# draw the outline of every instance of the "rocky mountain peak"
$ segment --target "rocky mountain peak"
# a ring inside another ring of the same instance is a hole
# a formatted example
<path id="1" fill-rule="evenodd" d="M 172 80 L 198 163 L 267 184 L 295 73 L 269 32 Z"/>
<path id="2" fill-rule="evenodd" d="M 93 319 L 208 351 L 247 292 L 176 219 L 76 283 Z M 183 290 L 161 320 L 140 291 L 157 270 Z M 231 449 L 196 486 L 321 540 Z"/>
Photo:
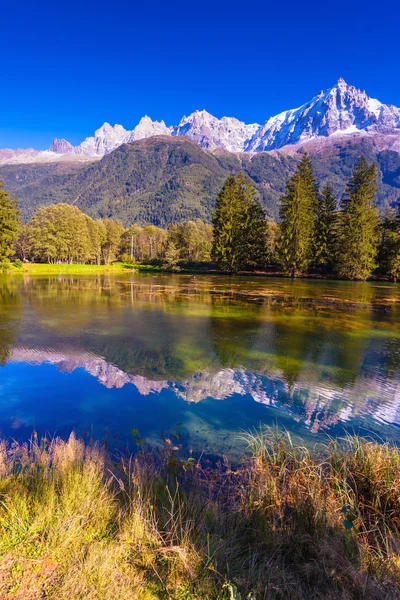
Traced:
<path id="1" fill-rule="evenodd" d="M 112 151 L 122 144 L 126 142 L 128 137 L 129 133 L 124 127 L 118 124 L 112 126 L 106 121 L 100 128 L 96 130 L 93 136 L 87 138 L 78 146 L 73 149 L 73 154 L 84 156 L 102 156 Z"/>
<path id="2" fill-rule="evenodd" d="M 164 121 L 153 121 L 149 116 L 145 115 L 146 116 L 142 117 L 138 124 L 129 134 L 127 140 L 128 142 L 132 142 L 138 140 L 159 135 L 171 135 L 172 128 L 166 126 Z"/>
<path id="3" fill-rule="evenodd" d="M 91 137 L 86 138 L 80 145 L 74 146 L 64 139 L 55 139 L 47 153 L 37 152 L 38 160 L 57 159 L 54 154 L 87 158 L 101 157 L 111 152 L 122 144 L 160 135 L 187 136 L 205 149 L 212 151 L 218 149 L 234 152 L 248 152 L 255 153 L 279 149 L 286 146 L 303 144 L 317 138 L 327 138 L 331 136 L 388 134 L 400 136 L 400 109 L 369 97 L 366 92 L 348 84 L 341 76 L 332 87 L 320 92 L 308 102 L 297 108 L 284 111 L 269 118 L 262 126 L 256 123 L 247 124 L 233 117 L 218 118 L 205 110 L 197 110 L 185 117 L 175 127 L 167 127 L 164 121 L 154 121 L 147 115 L 143 116 L 133 130 L 127 130 L 120 124 L 112 125 L 106 121 Z M 31 154 L 23 153 L 19 155 L 13 154 L 12 160 L 32 160 Z"/>
<path id="4" fill-rule="evenodd" d="M 345 88 L 349 86 L 348 85 L 345 80 L 341 77 L 340 76 L 337 82 L 336 87 L 340 88 L 341 87 Z"/>
<path id="5" fill-rule="evenodd" d="M 172 135 L 186 135 L 198 143 L 203 148 L 211 150 L 218 149 L 223 149 L 232 152 L 244 152 L 246 141 L 253 136 L 260 126 L 257 124 L 252 124 L 248 125 L 232 117 L 223 117 L 219 119 L 215 117 L 205 110 L 201 111 L 196 111 L 187 117 L 183 117 L 178 126 L 173 129 Z"/>
<path id="6" fill-rule="evenodd" d="M 321 92 L 310 101 L 296 109 L 285 111 L 267 120 L 246 147 L 248 151 L 257 152 L 276 149 L 288 145 L 306 141 L 321 136 L 356 133 L 361 131 L 366 133 L 379 132 L 389 132 L 400 127 L 400 109 L 381 103 L 377 100 L 368 97 L 366 93 L 346 83 L 341 77 L 333 88 Z"/>
<path id="7" fill-rule="evenodd" d="M 52 152 L 59 154 L 73 154 L 74 148 L 74 147 L 71 143 L 64 139 L 59 139 L 55 138 L 53 141 L 52 145 L 50 146 L 49 151 Z"/>

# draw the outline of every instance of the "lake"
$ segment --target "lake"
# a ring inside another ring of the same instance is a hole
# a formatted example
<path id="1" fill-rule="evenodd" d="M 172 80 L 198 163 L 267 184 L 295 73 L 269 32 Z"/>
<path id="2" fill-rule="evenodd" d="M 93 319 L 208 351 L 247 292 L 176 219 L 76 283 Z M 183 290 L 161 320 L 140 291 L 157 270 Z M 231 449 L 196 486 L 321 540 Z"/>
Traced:
<path id="1" fill-rule="evenodd" d="M 37 435 L 68 435 L 71 430 L 121 449 L 134 447 L 132 430 L 137 429 L 140 437 L 154 443 L 164 434 L 179 431 L 184 449 L 214 455 L 226 454 L 236 457 L 244 450 L 243 431 L 266 425 L 282 427 L 311 444 L 352 432 L 395 441 L 400 441 L 400 286 L 388 283 L 362 283 L 253 277 L 132 274 L 117 276 L 0 277 L 0 434 L 22 440 Z"/>

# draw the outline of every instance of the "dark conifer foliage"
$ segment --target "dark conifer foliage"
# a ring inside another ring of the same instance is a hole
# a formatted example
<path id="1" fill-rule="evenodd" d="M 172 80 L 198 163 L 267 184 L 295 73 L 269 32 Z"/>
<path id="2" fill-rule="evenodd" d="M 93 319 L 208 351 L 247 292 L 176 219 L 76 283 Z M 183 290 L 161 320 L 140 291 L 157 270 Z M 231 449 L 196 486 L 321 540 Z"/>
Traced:
<path id="1" fill-rule="evenodd" d="M 3 184 L 0 180 L 0 263 L 5 261 L 14 253 L 13 249 L 13 245 L 18 236 L 19 222 L 19 213 L 16 199 L 11 197 L 4 188 Z"/>
<path id="2" fill-rule="evenodd" d="M 281 234 L 280 253 L 282 266 L 286 272 L 294 277 L 307 271 L 313 257 L 318 209 L 318 188 L 309 156 L 305 154 L 299 164 L 295 173 L 288 181 L 285 193 L 282 199 L 280 212 L 281 224 Z"/>
<path id="3" fill-rule="evenodd" d="M 386 275 L 390 278 L 396 281 L 400 275 L 400 225 L 399 202 L 396 209 L 390 208 L 386 211 L 381 224 L 380 233 L 380 243 L 378 257 L 379 267 L 381 274 Z"/>
<path id="4" fill-rule="evenodd" d="M 266 261 L 266 233 L 267 229 L 265 213 L 255 198 L 256 192 L 249 180 L 244 177 L 243 173 L 239 173 L 236 177 L 232 176 L 228 177 L 217 199 L 216 208 L 213 218 L 214 234 L 212 253 L 213 259 L 221 269 L 230 272 L 237 272 L 246 268 L 262 267 Z"/>
<path id="5" fill-rule="evenodd" d="M 377 185 L 377 172 L 375 164 L 368 164 L 365 158 L 361 157 L 356 164 L 346 190 L 346 196 L 342 204 L 342 210 L 340 215 L 337 260 L 337 272 L 342 278 L 365 280 L 370 277 L 377 265 L 376 261 L 378 252 L 379 234 L 379 213 L 376 205 Z"/>
<path id="6" fill-rule="evenodd" d="M 316 267 L 330 272 L 333 268 L 335 259 L 337 212 L 336 202 L 331 184 L 327 183 L 323 190 L 319 199 L 317 220 L 315 237 L 314 261 Z"/>

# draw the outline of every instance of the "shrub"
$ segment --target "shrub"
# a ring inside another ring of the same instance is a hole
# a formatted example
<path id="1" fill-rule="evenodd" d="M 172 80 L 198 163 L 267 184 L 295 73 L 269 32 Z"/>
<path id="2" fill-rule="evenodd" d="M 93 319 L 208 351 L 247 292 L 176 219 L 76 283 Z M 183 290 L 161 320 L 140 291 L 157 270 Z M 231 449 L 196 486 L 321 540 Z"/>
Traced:
<path id="1" fill-rule="evenodd" d="M 8 273 L 11 269 L 11 264 L 9 260 L 7 259 L 2 259 L 4 260 L 0 262 L 0 273 Z"/>
<path id="2" fill-rule="evenodd" d="M 120 255 L 119 259 L 122 263 L 129 264 L 134 264 L 134 260 L 131 258 L 129 254 L 125 253 L 124 253 Z"/>

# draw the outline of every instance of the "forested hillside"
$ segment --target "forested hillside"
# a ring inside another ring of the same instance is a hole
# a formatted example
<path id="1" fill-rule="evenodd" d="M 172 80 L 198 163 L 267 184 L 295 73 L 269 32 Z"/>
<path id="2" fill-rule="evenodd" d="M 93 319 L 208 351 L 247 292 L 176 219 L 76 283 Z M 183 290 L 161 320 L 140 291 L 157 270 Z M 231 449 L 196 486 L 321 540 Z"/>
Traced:
<path id="1" fill-rule="evenodd" d="M 151 224 L 161 226 L 197 218 L 210 222 L 216 198 L 227 176 L 243 170 L 251 179 L 259 195 L 259 199 L 269 218 L 278 219 L 279 205 L 287 179 L 294 171 L 302 152 L 278 153 L 237 154 L 220 151 L 209 152 L 188 138 L 158 136 L 123 145 L 101 159 L 90 164 L 74 163 L 4 165 L 0 167 L 0 175 L 9 191 L 17 196 L 24 220 L 28 220 L 39 206 L 61 202 L 73 204 L 93 218 L 120 218 L 126 227 L 136 221 L 139 225 Z M 378 200 L 381 207 L 395 203 L 400 195 L 400 155 L 395 151 L 380 149 L 371 138 L 357 138 L 308 149 L 319 181 L 323 184 L 329 179 L 338 198 L 342 197 L 346 182 L 357 159 L 363 154 L 369 162 L 377 162 L 379 189 Z"/>

